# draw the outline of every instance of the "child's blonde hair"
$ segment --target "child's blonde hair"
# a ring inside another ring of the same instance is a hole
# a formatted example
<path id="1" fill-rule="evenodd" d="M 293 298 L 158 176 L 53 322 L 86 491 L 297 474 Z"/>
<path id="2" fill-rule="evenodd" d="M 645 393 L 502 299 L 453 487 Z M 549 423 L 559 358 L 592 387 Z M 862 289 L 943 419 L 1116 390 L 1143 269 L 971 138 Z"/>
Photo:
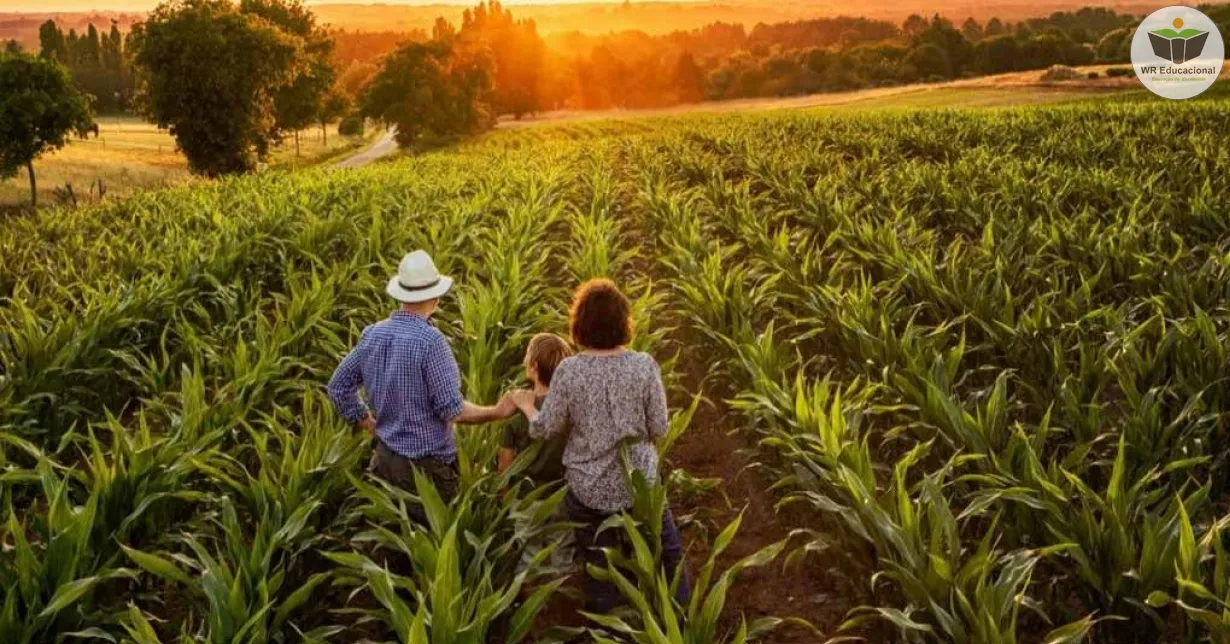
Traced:
<path id="1" fill-rule="evenodd" d="M 572 350 L 568 342 L 558 335 L 551 333 L 541 333 L 533 336 L 527 349 L 527 360 L 535 366 L 538 379 L 545 386 L 549 386 L 555 371 L 559 364 L 566 358 L 572 355 Z"/>

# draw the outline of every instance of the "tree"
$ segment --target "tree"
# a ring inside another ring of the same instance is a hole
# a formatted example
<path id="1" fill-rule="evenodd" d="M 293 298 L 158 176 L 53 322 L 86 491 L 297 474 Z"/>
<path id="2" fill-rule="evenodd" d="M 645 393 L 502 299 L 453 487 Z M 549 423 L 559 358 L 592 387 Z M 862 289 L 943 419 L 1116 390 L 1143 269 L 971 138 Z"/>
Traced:
<path id="1" fill-rule="evenodd" d="M 985 37 L 975 45 L 974 53 L 975 65 L 978 71 L 985 74 L 1005 73 L 1022 69 L 1023 62 L 1021 45 L 1015 37 L 1007 35 Z"/>
<path id="2" fill-rule="evenodd" d="M 516 21 L 509 10 L 505 9 L 498 0 L 488 0 L 464 12 L 462 25 L 457 35 L 460 42 L 459 49 L 464 49 L 475 55 L 490 55 L 493 69 L 490 103 L 496 114 L 512 114 L 516 119 L 542 109 L 542 83 L 545 76 L 546 46 L 537 32 L 535 23 L 531 20 Z M 442 27 L 436 26 L 434 33 L 447 33 Z"/>
<path id="3" fill-rule="evenodd" d="M 922 45 L 928 44 L 933 45 L 943 51 L 947 63 L 941 66 L 949 71 L 941 74 L 936 68 L 931 68 L 934 74 L 950 78 L 955 76 L 965 69 L 968 62 L 970 50 L 970 44 L 962 34 L 952 26 L 951 22 L 936 14 L 931 22 L 929 27 L 915 38 L 914 43 L 916 50 Z M 929 52 L 923 52 L 931 58 L 930 63 L 939 63 L 937 59 Z M 932 75 L 928 73 L 925 77 Z"/>
<path id="4" fill-rule="evenodd" d="M 983 36 L 983 29 L 973 17 L 969 17 L 962 25 L 961 32 L 967 41 L 973 43 L 979 41 Z"/>
<path id="5" fill-rule="evenodd" d="M 433 41 L 426 43 L 407 43 L 385 58 L 381 69 L 367 86 L 361 101 L 361 115 L 397 128 L 396 137 L 400 147 L 410 148 L 435 138 L 478 133 L 494 125 L 490 107 L 484 100 L 490 89 L 490 61 L 465 50 L 455 49 L 451 42 Z"/>
<path id="6" fill-rule="evenodd" d="M 39 155 L 64 147 L 71 132 L 82 134 L 93 124 L 90 101 L 74 87 L 67 70 L 56 61 L 23 54 L 0 53 L 0 179 L 14 176 L 24 166 L 28 173 L 32 205 L 37 208 L 37 184 L 33 162 Z"/>
<path id="7" fill-rule="evenodd" d="M 365 126 L 364 119 L 360 116 L 351 115 L 343 119 L 338 126 L 338 134 L 342 136 L 353 137 L 363 136 Z"/>
<path id="8" fill-rule="evenodd" d="M 603 44 L 593 49 L 587 59 L 579 62 L 577 70 L 580 99 L 582 107 L 588 109 L 604 108 L 614 106 L 626 107 L 628 95 L 627 85 L 630 74 L 627 66 L 610 46 Z"/>
<path id="9" fill-rule="evenodd" d="M 327 127 L 328 123 L 341 118 L 346 115 L 350 108 L 350 102 L 346 95 L 333 88 L 323 100 L 321 109 L 318 115 L 323 141 L 327 146 Z"/>
<path id="10" fill-rule="evenodd" d="M 325 99 L 337 78 L 331 62 L 334 42 L 325 30 L 317 25 L 315 15 L 298 0 L 242 0 L 240 6 L 242 13 L 257 15 L 288 34 L 301 40 L 300 60 L 297 73 L 290 82 L 279 88 L 274 92 L 275 119 L 278 137 L 284 137 L 289 131 L 295 140 L 296 156 L 299 156 L 299 131 L 320 122 Z"/>
<path id="11" fill-rule="evenodd" d="M 267 156 L 270 145 L 277 140 L 278 131 L 273 94 L 296 77 L 302 43 L 256 15 L 242 13 L 227 0 L 184 0 L 159 5 L 144 23 L 136 26 L 131 37 L 135 64 L 143 71 L 144 112 L 161 127 L 169 127 L 194 172 L 209 176 L 250 171 L 256 167 L 257 160 Z"/>
<path id="12" fill-rule="evenodd" d="M 674 84 L 677 91 L 679 101 L 683 103 L 696 103 L 705 99 L 705 76 L 704 72 L 690 53 L 684 52 L 678 59 L 674 73 Z"/>
<path id="13" fill-rule="evenodd" d="M 1092 61 L 1092 55 L 1081 48 L 1078 43 L 1074 43 L 1062 32 L 1058 30 L 1048 30 L 1047 32 L 1035 34 L 1027 40 L 1022 39 L 1022 56 L 1028 68 L 1041 68 L 1053 64 L 1060 63 L 1070 65 L 1086 64 Z"/>
<path id="14" fill-rule="evenodd" d="M 1008 32 L 999 18 L 993 17 L 987 23 L 984 29 L 983 35 L 986 37 L 1002 35 Z"/>
<path id="15" fill-rule="evenodd" d="M 953 74 L 953 68 L 947 53 L 937 45 L 930 43 L 923 43 L 909 52 L 906 61 L 915 71 L 916 77 L 922 80 L 933 80 L 937 78 L 951 78 Z"/>
<path id="16" fill-rule="evenodd" d="M 316 59 L 308 64 L 309 71 L 299 74 L 293 82 L 278 89 L 274 94 L 276 136 L 281 140 L 289 131 L 294 140 L 296 156 L 299 156 L 299 131 L 319 121 L 325 95 L 333 81 L 332 68 Z"/>
<path id="17" fill-rule="evenodd" d="M 1124 62 L 1130 59 L 1130 50 L 1131 38 L 1134 34 L 1133 30 L 1125 27 L 1111 31 L 1104 35 L 1096 46 L 1097 59 L 1101 62 Z"/>
<path id="18" fill-rule="evenodd" d="M 441 16 L 434 21 L 432 32 L 432 40 L 441 41 L 450 41 L 457 37 L 457 29 L 447 20 Z"/>
<path id="19" fill-rule="evenodd" d="M 4 53 L 11 54 L 15 54 L 13 55 L 24 53 L 20 42 L 11 39 L 6 41 L 5 40 Z"/>
<path id="20" fill-rule="evenodd" d="M 58 61 L 67 67 L 75 84 L 83 91 L 95 97 L 94 108 L 102 113 L 127 109 L 132 93 L 132 79 L 124 49 L 124 40 L 117 23 L 112 21 L 108 34 L 103 34 L 92 24 L 88 25 L 86 36 L 80 37 L 71 29 L 66 37 L 53 20 L 47 20 L 39 29 L 40 53 L 42 57 Z"/>
<path id="21" fill-rule="evenodd" d="M 116 22 L 112 21 L 110 31 L 101 44 L 102 52 L 102 64 L 105 69 L 113 73 L 117 74 L 121 72 L 123 65 L 123 39 Z"/>
<path id="22" fill-rule="evenodd" d="M 907 38 L 912 39 L 917 37 L 927 30 L 930 25 L 925 18 L 917 14 L 911 14 L 902 25 L 902 32 Z"/>
<path id="23" fill-rule="evenodd" d="M 369 62 L 353 62 L 341 73 L 335 87 L 353 102 L 357 102 L 367 84 L 380 68 L 377 64 Z"/>
<path id="24" fill-rule="evenodd" d="M 102 51 L 100 36 L 95 26 L 92 23 L 88 26 L 87 35 L 82 42 L 82 54 L 79 59 L 82 63 L 96 68 L 101 65 Z"/>
<path id="25" fill-rule="evenodd" d="M 64 36 L 54 21 L 49 19 L 41 25 L 39 30 L 40 50 L 40 56 L 56 60 L 64 64 L 69 64 L 68 51 Z"/>

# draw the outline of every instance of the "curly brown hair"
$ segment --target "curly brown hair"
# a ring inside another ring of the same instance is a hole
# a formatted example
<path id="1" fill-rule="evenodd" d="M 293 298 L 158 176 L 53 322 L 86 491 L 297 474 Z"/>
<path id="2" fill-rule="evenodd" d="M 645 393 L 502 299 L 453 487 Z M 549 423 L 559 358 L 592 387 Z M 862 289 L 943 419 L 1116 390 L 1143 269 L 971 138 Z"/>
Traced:
<path id="1" fill-rule="evenodd" d="M 633 324 L 631 318 L 631 303 L 612 281 L 600 278 L 587 281 L 576 290 L 570 309 L 570 335 L 577 346 L 593 349 L 612 349 L 628 344 L 633 338 Z"/>

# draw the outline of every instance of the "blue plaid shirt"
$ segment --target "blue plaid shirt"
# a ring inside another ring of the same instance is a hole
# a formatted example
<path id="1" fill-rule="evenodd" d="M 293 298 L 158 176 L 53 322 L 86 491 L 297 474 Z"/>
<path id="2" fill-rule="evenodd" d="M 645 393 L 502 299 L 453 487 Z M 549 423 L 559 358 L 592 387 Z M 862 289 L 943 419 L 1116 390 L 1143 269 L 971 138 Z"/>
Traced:
<path id="1" fill-rule="evenodd" d="M 354 349 L 344 358 L 328 384 L 328 394 L 341 415 L 349 422 L 356 423 L 370 412 L 376 418 L 376 435 L 394 452 L 411 459 L 435 457 L 450 461 L 455 458 L 456 448 L 451 422 L 462 412 L 464 404 L 458 365 L 445 336 L 424 318 L 409 312 L 396 311 L 386 320 L 366 328 Z M 366 403 L 359 396 L 359 387 L 364 388 Z"/>

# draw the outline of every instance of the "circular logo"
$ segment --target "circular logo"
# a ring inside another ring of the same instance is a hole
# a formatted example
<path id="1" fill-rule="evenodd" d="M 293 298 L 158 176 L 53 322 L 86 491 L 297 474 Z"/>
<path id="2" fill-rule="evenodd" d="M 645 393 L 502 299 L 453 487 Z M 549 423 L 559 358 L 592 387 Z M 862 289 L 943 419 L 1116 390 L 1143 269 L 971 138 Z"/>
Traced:
<path id="1" fill-rule="evenodd" d="M 1131 45 L 1131 59 L 1137 76 L 1146 88 L 1160 96 L 1171 99 L 1184 99 L 1194 97 L 1209 88 L 1217 79 L 1221 71 L 1225 52 L 1224 41 L 1215 23 L 1207 16 L 1194 8 L 1182 6 L 1172 6 L 1158 10 L 1144 19 L 1135 32 Z"/>

